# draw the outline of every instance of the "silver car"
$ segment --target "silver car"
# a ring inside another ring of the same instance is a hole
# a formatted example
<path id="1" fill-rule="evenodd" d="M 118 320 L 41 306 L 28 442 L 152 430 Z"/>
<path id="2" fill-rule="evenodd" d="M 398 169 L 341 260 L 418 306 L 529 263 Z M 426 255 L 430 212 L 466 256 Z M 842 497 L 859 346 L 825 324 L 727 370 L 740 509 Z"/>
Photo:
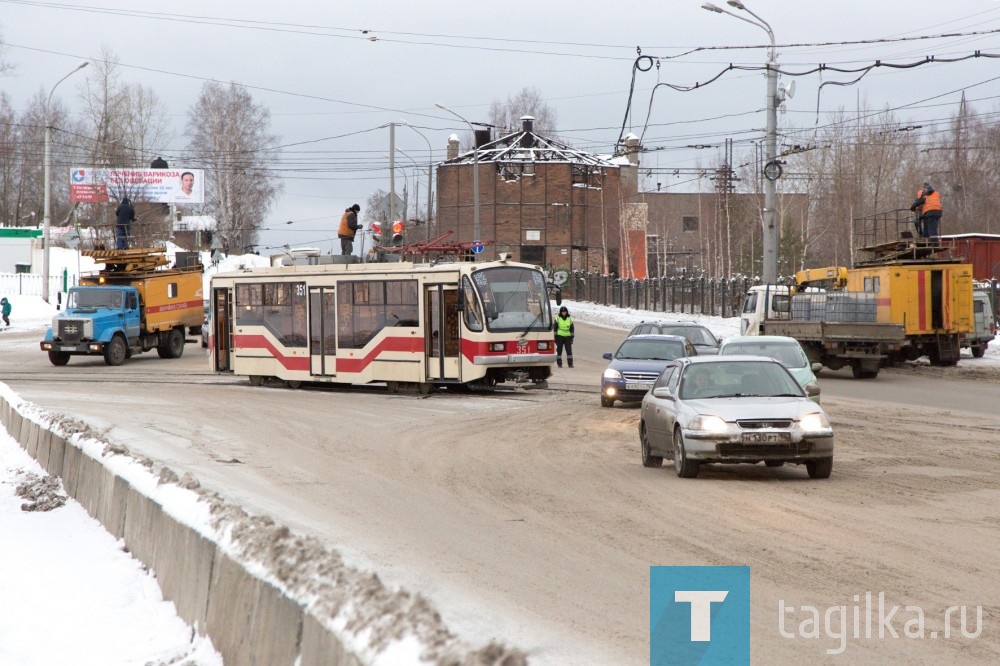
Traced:
<path id="1" fill-rule="evenodd" d="M 678 476 L 692 478 L 698 475 L 700 466 L 705 463 L 763 463 L 774 468 L 785 463 L 805 464 L 810 478 L 828 478 L 832 472 L 834 435 L 828 419 L 821 406 L 809 399 L 800 385 L 782 364 L 770 357 L 736 355 L 681 358 L 669 363 L 642 401 L 639 429 L 643 466 L 660 468 L 664 458 L 672 459 Z"/>

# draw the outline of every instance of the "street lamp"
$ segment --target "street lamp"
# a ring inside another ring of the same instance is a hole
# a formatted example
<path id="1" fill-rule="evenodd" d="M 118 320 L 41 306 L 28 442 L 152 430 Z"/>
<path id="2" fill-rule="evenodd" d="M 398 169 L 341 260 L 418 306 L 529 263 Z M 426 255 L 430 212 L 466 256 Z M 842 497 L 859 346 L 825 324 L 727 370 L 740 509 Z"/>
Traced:
<path id="1" fill-rule="evenodd" d="M 763 19 L 748 8 L 739 0 L 728 0 L 727 4 L 736 9 L 747 12 L 757 20 L 751 20 L 707 2 L 701 6 L 708 11 L 727 14 L 756 26 L 766 31 L 770 40 L 767 68 L 766 125 L 765 144 L 763 228 L 763 279 L 765 284 L 773 284 L 777 282 L 778 262 L 778 230 L 776 224 L 776 180 L 779 175 L 777 159 L 777 70 L 775 37 L 769 24 Z"/>
<path id="2" fill-rule="evenodd" d="M 474 171 L 473 177 L 474 197 L 474 214 L 473 241 L 480 241 L 479 191 L 478 176 L 479 178 L 478 157 L 478 145 L 475 134 L 475 129 L 472 123 L 457 113 L 439 103 L 435 103 L 435 106 L 450 113 L 469 125 L 473 135 Z"/>
<path id="3" fill-rule="evenodd" d="M 418 204 L 419 206 L 419 184 L 415 175 L 413 180 L 415 191 L 414 216 L 419 215 Z M 413 163 L 416 171 L 424 168 L 410 155 L 405 151 L 397 147 L 396 151 L 404 155 Z M 404 215 L 405 217 L 405 210 Z"/>
<path id="4" fill-rule="evenodd" d="M 429 153 L 428 174 L 428 190 L 427 195 L 428 199 L 427 210 L 427 221 L 425 227 L 425 240 L 429 238 L 433 203 L 432 175 L 433 171 L 433 150 L 430 142 L 424 134 L 411 125 L 404 119 L 402 124 L 412 129 L 420 135 L 424 139 L 428 146 Z"/>
<path id="5" fill-rule="evenodd" d="M 51 130 L 49 120 L 49 112 L 53 94 L 60 83 L 76 72 L 89 65 L 89 61 L 83 61 L 54 85 L 50 91 L 45 108 L 44 117 L 45 123 L 44 146 L 43 183 L 44 191 L 43 198 L 44 202 L 43 235 L 42 297 L 44 301 L 49 302 L 50 241 L 51 211 L 50 190 L 50 140 Z"/>

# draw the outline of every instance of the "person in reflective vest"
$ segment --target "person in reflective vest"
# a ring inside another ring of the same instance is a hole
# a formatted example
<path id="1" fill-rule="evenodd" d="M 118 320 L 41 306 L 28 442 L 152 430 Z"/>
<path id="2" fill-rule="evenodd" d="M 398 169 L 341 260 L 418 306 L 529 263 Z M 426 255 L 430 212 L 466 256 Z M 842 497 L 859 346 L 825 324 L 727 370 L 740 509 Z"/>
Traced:
<path id="1" fill-rule="evenodd" d="M 357 214 L 361 211 L 359 204 L 354 204 L 346 210 L 342 216 L 338 232 L 338 236 L 341 241 L 342 255 L 351 255 L 353 252 L 353 244 L 357 231 L 362 228 L 357 219 Z"/>
<path id="2" fill-rule="evenodd" d="M 939 234 L 939 227 L 942 214 L 942 208 L 940 194 L 926 181 L 918 192 L 917 197 L 909 209 L 916 212 L 918 218 L 915 222 L 918 234 L 922 238 L 936 238 Z"/>
<path id="3" fill-rule="evenodd" d="M 557 367 L 563 367 L 562 354 L 565 347 L 568 367 L 573 369 L 574 365 L 572 347 L 574 335 L 574 323 L 569 315 L 567 307 L 563 306 L 560 309 L 554 323 L 553 328 L 555 335 Z"/>

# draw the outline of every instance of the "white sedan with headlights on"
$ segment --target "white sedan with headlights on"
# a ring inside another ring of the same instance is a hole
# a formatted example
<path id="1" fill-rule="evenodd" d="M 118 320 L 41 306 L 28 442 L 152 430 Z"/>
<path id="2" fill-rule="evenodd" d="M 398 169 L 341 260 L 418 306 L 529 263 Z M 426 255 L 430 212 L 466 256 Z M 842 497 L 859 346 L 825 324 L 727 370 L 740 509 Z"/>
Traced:
<path id="1" fill-rule="evenodd" d="M 680 358 L 668 364 L 642 401 L 639 429 L 643 466 L 660 468 L 664 458 L 673 460 L 678 477 L 692 478 L 697 476 L 701 465 L 707 463 L 764 463 L 772 468 L 791 463 L 805 465 L 810 478 L 828 478 L 832 472 L 834 435 L 827 416 L 821 407 L 807 397 L 802 387 L 781 363 L 767 356 L 701 356 Z"/>

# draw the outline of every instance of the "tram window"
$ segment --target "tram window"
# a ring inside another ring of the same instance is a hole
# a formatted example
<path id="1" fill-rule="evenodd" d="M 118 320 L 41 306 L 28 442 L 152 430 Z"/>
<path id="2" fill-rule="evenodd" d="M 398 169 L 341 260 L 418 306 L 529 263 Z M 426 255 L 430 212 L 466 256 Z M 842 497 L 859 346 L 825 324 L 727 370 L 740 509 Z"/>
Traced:
<path id="1" fill-rule="evenodd" d="M 413 280 L 398 280 L 392 281 L 373 280 L 345 283 L 338 289 L 338 343 L 340 348 L 362 348 L 385 327 L 396 326 L 419 326 L 417 281 Z"/>
<path id="2" fill-rule="evenodd" d="M 305 325 L 306 292 L 304 283 L 249 283 L 237 285 L 237 320 L 240 325 L 264 325 L 282 345 L 290 347 L 305 347 L 307 339 Z"/>
<path id="3" fill-rule="evenodd" d="M 262 297 L 263 291 L 263 285 L 259 284 L 249 283 L 245 284 L 238 284 L 236 288 L 236 320 L 239 325 L 257 325 L 263 323 Z"/>
<path id="4" fill-rule="evenodd" d="M 471 331 L 483 331 L 483 315 L 477 298 L 475 289 L 467 275 L 463 279 L 465 318 L 466 327 Z"/>
<path id="5" fill-rule="evenodd" d="M 419 326 L 418 303 L 418 295 L 417 282 L 412 280 L 386 282 L 386 293 L 385 298 L 387 319 L 385 325 L 396 326 Z"/>

